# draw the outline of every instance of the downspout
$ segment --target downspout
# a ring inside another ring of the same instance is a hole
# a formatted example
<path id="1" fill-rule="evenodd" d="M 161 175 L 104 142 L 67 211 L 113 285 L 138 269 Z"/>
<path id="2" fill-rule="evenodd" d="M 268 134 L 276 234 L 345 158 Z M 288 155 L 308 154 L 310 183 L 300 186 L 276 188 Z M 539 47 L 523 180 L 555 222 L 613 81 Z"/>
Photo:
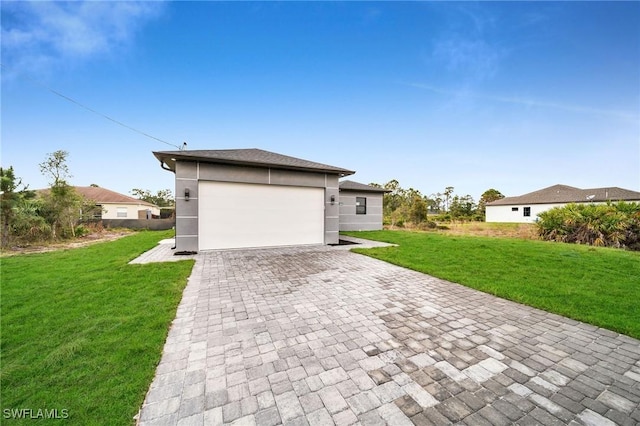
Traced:
<path id="1" fill-rule="evenodd" d="M 175 174 L 175 171 L 171 169 L 167 166 L 166 168 L 165 165 L 164 161 L 161 160 L 160 162 L 161 164 L 161 168 L 165 170 L 169 171 Z"/>

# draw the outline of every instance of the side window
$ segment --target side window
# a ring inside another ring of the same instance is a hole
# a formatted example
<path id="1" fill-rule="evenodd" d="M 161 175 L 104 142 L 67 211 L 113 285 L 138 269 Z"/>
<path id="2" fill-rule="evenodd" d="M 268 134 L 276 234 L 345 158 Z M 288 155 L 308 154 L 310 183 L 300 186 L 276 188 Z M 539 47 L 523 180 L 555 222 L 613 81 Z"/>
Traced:
<path id="1" fill-rule="evenodd" d="M 531 208 L 529 207 L 523 207 L 523 216 L 526 217 L 530 217 L 531 215 Z"/>
<path id="2" fill-rule="evenodd" d="M 127 208 L 125 207 L 118 207 L 117 210 L 117 217 L 120 218 L 126 218 L 127 216 Z"/>
<path id="3" fill-rule="evenodd" d="M 356 214 L 361 215 L 365 215 L 366 213 L 366 197 L 356 197 Z"/>
<path id="4" fill-rule="evenodd" d="M 517 207 L 513 207 L 512 206 L 511 211 L 515 212 L 519 211 L 519 208 Z"/>

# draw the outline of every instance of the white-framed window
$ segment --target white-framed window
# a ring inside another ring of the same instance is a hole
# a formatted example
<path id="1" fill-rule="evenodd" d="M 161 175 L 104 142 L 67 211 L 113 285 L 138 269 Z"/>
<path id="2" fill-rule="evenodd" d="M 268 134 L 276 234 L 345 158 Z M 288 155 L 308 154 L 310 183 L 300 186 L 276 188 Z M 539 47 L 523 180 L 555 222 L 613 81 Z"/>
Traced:
<path id="1" fill-rule="evenodd" d="M 530 217 L 531 215 L 531 207 L 523 207 L 523 216 L 526 217 Z"/>
<path id="2" fill-rule="evenodd" d="M 519 208 L 517 207 L 513 207 L 512 206 L 511 211 L 515 212 L 519 211 Z"/>
<path id="3" fill-rule="evenodd" d="M 117 207 L 117 217 L 120 218 L 126 218 L 127 216 L 127 207 Z"/>

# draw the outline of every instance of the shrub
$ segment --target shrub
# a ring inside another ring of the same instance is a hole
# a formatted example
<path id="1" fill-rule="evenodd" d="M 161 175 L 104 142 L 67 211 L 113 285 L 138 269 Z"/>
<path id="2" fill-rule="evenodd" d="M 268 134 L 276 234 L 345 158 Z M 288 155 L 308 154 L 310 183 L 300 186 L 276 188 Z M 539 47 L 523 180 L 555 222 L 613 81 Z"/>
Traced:
<path id="1" fill-rule="evenodd" d="M 619 203 L 595 204 L 572 204 L 562 207 L 557 207 L 540 214 L 537 224 L 539 236 L 545 240 L 620 248 L 625 247 L 632 250 L 640 250 L 640 203 L 617 202 Z"/>

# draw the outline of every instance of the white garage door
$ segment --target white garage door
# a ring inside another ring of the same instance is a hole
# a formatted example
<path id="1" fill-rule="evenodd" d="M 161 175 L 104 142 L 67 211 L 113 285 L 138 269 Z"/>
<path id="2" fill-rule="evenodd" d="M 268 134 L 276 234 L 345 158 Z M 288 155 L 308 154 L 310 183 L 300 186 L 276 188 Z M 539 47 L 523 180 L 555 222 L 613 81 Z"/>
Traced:
<path id="1" fill-rule="evenodd" d="M 324 243 L 324 188 L 315 188 L 219 182 L 199 182 L 199 250 L 227 248 L 257 247 Z"/>

